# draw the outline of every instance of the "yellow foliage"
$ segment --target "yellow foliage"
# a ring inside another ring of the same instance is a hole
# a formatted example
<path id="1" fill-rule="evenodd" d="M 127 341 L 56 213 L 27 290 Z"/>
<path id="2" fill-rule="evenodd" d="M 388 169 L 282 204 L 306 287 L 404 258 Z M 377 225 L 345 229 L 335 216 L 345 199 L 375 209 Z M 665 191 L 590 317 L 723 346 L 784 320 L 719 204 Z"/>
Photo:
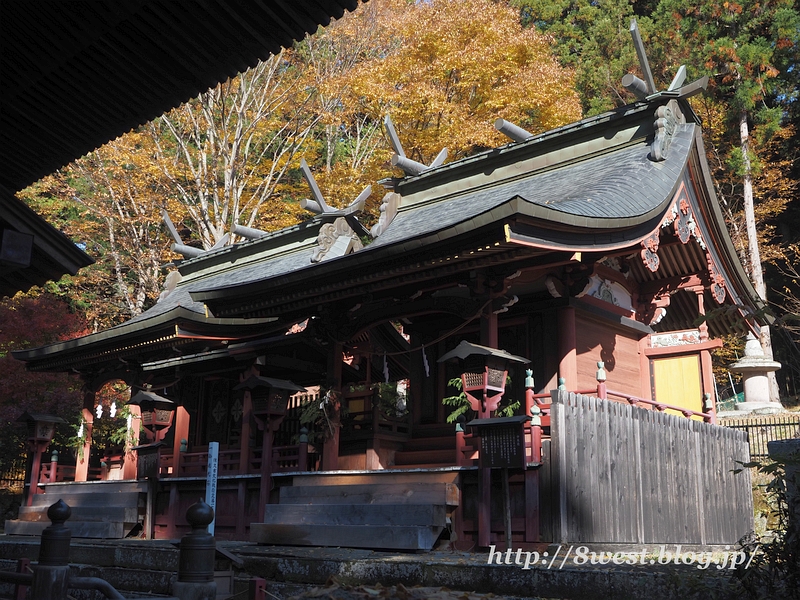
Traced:
<path id="1" fill-rule="evenodd" d="M 493 129 L 493 122 L 498 116 L 516 123 L 535 134 L 580 118 L 580 107 L 571 72 L 559 66 L 551 51 L 551 41 L 534 30 L 521 28 L 518 12 L 502 3 L 480 0 L 467 4 L 457 0 L 437 0 L 433 2 L 409 3 L 399 0 L 378 0 L 392 6 L 393 30 L 397 39 L 397 49 L 383 57 L 363 62 L 346 75 L 353 93 L 373 115 L 391 114 L 407 154 L 410 158 L 428 164 L 444 146 L 448 147 L 451 159 L 459 158 L 476 149 L 501 145 L 509 141 Z"/>

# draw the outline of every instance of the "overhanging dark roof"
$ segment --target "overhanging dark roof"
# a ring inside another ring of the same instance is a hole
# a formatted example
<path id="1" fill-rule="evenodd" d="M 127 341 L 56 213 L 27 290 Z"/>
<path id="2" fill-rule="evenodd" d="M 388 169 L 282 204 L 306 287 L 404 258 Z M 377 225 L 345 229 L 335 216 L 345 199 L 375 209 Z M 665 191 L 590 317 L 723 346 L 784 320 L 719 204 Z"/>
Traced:
<path id="1" fill-rule="evenodd" d="M 82 251 L 66 236 L 48 224 L 9 191 L 0 186 L 0 238 L 10 235 L 21 234 L 26 237 L 31 235 L 29 264 L 6 262 L 0 256 L 0 297 L 12 296 L 19 291 L 25 291 L 35 285 L 41 285 L 50 280 L 56 280 L 66 273 L 74 275 L 81 268 L 93 263 L 93 260 Z"/>
<path id="2" fill-rule="evenodd" d="M 0 265 L 0 298 L 75 272 L 93 261 L 14 198 L 13 194 L 90 151 L 250 67 L 344 13 L 355 8 L 361 0 L 251 0 L 191 2 L 143 0 L 113 0 L 86 2 L 31 2 L 27 0 L 1 0 L 0 15 L 0 229 L 36 235 L 30 267 Z"/>
<path id="3" fill-rule="evenodd" d="M 275 319 L 214 319 L 180 306 L 169 309 L 144 319 L 132 320 L 107 330 L 71 340 L 43 347 L 12 352 L 15 359 L 26 361 L 29 370 L 67 370 L 88 367 L 98 370 L 107 369 L 108 364 L 115 365 L 123 363 L 132 356 L 137 363 L 146 360 L 153 360 L 165 351 L 168 355 L 178 346 L 188 347 L 198 344 L 202 347 L 226 345 L 229 341 L 247 339 L 264 333 Z"/>
<path id="4" fill-rule="evenodd" d="M 27 0 L 3 0 L 0 6 L 0 39 L 2 59 L 0 70 L 0 183 L 15 192 L 88 152 L 248 68 L 344 13 L 357 7 L 359 0 L 251 0 L 192 2 L 145 0 L 113 0 L 86 2 L 31 2 Z"/>

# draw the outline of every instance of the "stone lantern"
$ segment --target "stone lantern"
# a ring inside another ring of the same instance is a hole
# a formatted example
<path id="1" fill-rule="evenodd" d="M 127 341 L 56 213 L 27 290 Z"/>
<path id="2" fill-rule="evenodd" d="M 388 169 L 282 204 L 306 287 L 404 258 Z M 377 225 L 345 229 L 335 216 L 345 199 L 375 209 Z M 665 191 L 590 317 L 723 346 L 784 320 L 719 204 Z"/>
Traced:
<path id="1" fill-rule="evenodd" d="M 736 410 L 760 414 L 774 414 L 783 411 L 782 404 L 770 401 L 768 373 L 773 372 L 781 368 L 781 364 L 764 355 L 761 345 L 758 339 L 751 333 L 748 337 L 745 348 L 745 356 L 728 367 L 729 371 L 736 373 L 742 373 L 745 401 L 736 405 Z"/>
<path id="2" fill-rule="evenodd" d="M 527 364 L 529 360 L 506 352 L 501 350 L 462 341 L 457 347 L 444 355 L 437 361 L 441 363 L 453 359 L 459 359 L 461 370 L 462 390 L 468 398 L 471 408 L 478 414 L 478 418 L 489 418 L 492 411 L 496 410 L 503 396 L 509 365 L 513 362 Z"/>

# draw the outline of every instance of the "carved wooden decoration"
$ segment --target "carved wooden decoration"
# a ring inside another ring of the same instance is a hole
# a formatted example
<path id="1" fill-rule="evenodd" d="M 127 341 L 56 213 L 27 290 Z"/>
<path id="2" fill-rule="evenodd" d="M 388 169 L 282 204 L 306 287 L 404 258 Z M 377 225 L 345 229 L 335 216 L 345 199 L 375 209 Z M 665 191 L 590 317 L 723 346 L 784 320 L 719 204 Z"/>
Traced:
<path id="1" fill-rule="evenodd" d="M 678 237 L 683 244 L 688 243 L 692 236 L 695 225 L 686 193 L 685 188 L 682 187 L 679 198 L 677 202 L 677 216 L 673 224 L 675 232 Z"/>
<path id="2" fill-rule="evenodd" d="M 655 137 L 651 147 L 651 158 L 655 161 L 661 161 L 665 160 L 678 122 L 678 120 L 670 104 L 660 106 L 656 111 L 656 121 L 654 122 L 655 132 Z"/>
<path id="3" fill-rule="evenodd" d="M 710 290 L 716 302 L 720 305 L 724 303 L 727 293 L 725 284 L 725 280 L 717 268 L 709 253 L 707 254 L 708 268 L 711 281 Z"/>
<path id="4" fill-rule="evenodd" d="M 339 217 L 332 223 L 327 223 L 321 226 L 317 241 L 318 245 L 315 249 L 311 259 L 314 263 L 344 255 L 362 249 L 363 245 L 358 237 L 353 231 L 344 217 Z"/>
<path id="5" fill-rule="evenodd" d="M 370 235 L 375 239 L 386 230 L 396 215 L 400 204 L 401 196 L 393 192 L 389 192 L 384 197 L 380 209 L 380 216 L 378 221 L 370 230 Z"/>
<path id="6" fill-rule="evenodd" d="M 644 265 L 652 272 L 656 272 L 660 265 L 660 260 L 657 254 L 657 252 L 659 245 L 659 234 L 658 229 L 640 243 L 643 247 L 641 255 Z"/>

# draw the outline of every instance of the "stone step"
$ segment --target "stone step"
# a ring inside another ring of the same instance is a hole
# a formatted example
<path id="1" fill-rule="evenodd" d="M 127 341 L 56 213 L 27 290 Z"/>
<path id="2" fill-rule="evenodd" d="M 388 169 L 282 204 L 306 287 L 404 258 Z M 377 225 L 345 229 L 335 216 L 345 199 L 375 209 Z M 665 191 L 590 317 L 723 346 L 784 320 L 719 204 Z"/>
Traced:
<path id="1" fill-rule="evenodd" d="M 391 550 L 431 550 L 441 532 L 441 528 L 407 526 L 379 526 L 375 525 L 363 526 L 314 524 L 315 525 L 295 524 L 272 525 L 264 523 L 253 523 L 250 527 L 250 541 L 262 544 L 279 545 L 340 547 Z"/>
<path id="2" fill-rule="evenodd" d="M 400 502 L 407 504 L 440 504 L 448 506 L 459 506 L 459 488 L 453 483 L 433 483 L 411 482 L 400 483 L 349 485 L 289 486 L 280 488 L 280 504 L 396 504 Z"/>
<path id="3" fill-rule="evenodd" d="M 144 511 L 137 506 L 113 506 L 105 505 L 95 506 L 77 505 L 71 507 L 71 516 L 67 522 L 67 526 L 74 522 L 112 522 L 117 521 L 125 523 L 136 523 L 142 520 Z M 50 523 L 46 510 L 41 510 L 41 507 L 33 506 L 19 508 L 18 520 L 23 521 Z"/>
<path id="4" fill-rule="evenodd" d="M 45 494 L 51 493 L 56 494 L 62 493 L 77 494 L 116 493 L 143 492 L 147 492 L 146 483 L 137 481 L 118 481 L 110 480 L 108 481 L 66 482 L 49 483 L 44 484 Z"/>
<path id="5" fill-rule="evenodd" d="M 306 525 L 321 524 L 359 526 L 370 525 L 393 526 L 433 526 L 443 528 L 446 524 L 446 505 L 379 504 L 268 504 L 265 511 L 264 524 L 280 525 L 289 523 L 295 525 Z"/>
<path id="6" fill-rule="evenodd" d="M 54 491 L 49 491 L 43 494 L 37 494 L 33 496 L 32 503 L 33 507 L 47 508 L 60 499 L 67 503 L 71 508 L 82 507 L 127 506 L 133 507 L 144 506 L 145 493 L 137 491 L 106 492 L 97 490 L 93 493 L 77 492 L 70 489 L 60 490 Z"/>
<path id="7" fill-rule="evenodd" d="M 80 521 L 67 521 L 67 525 L 71 532 L 73 538 L 116 539 L 124 538 L 127 533 L 136 523 L 126 524 L 120 522 L 106 522 L 96 521 L 92 522 Z M 13 535 L 40 536 L 43 530 L 50 525 L 50 521 L 31 521 L 16 520 L 5 522 L 5 534 Z"/>

